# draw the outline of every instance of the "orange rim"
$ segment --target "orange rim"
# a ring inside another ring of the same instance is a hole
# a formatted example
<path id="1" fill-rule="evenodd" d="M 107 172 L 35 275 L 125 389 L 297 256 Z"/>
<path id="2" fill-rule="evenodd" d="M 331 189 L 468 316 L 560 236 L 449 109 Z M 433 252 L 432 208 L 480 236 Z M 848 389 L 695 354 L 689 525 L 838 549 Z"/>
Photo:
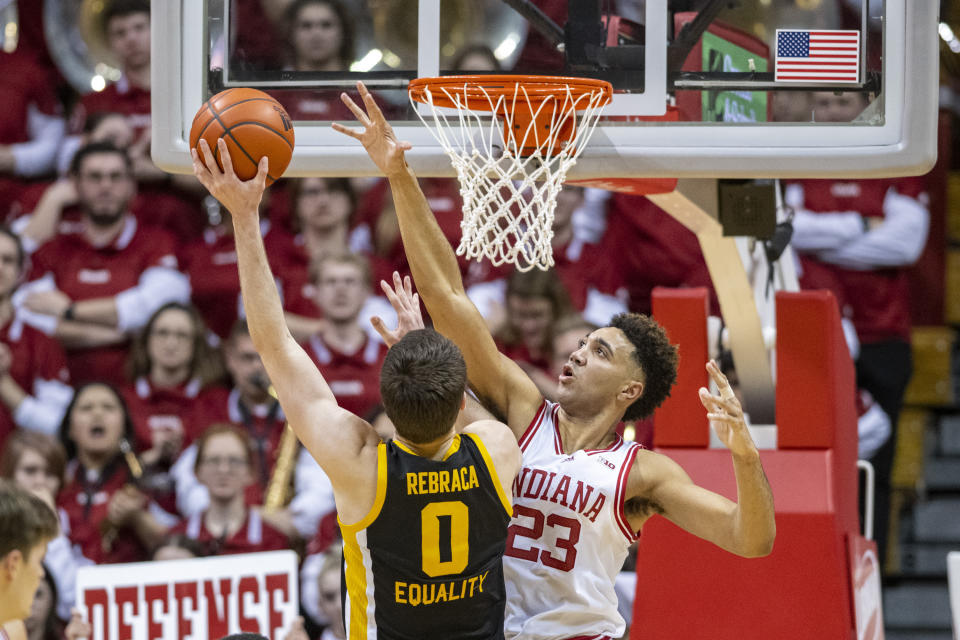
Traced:
<path id="1" fill-rule="evenodd" d="M 410 97 L 417 102 L 428 104 L 427 90 L 431 92 L 433 104 L 442 107 L 466 106 L 474 110 L 490 111 L 493 107 L 489 98 L 504 96 L 510 98 L 516 97 L 517 102 L 539 103 L 551 98 L 564 98 L 569 90 L 575 100 L 582 96 L 598 93 L 602 95 L 596 106 L 605 106 L 611 101 L 613 92 L 611 83 L 603 80 L 575 77 L 524 75 L 454 75 L 438 77 L 419 78 L 411 81 L 408 87 Z M 456 104 L 447 93 L 466 100 L 466 105 Z"/>

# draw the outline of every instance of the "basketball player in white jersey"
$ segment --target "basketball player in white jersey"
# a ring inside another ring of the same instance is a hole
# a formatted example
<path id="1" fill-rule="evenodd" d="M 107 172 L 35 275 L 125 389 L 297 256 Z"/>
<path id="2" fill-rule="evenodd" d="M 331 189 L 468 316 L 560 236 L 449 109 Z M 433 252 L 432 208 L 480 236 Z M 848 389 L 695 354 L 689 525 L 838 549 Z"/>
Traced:
<path id="1" fill-rule="evenodd" d="M 614 431 L 621 420 L 647 417 L 667 397 L 676 375 L 677 353 L 658 324 L 643 315 L 622 313 L 610 325 L 590 333 L 570 357 L 558 381 L 558 404 L 545 401 L 525 372 L 498 351 L 482 317 L 465 294 L 455 256 L 439 227 L 403 155 L 412 145 L 398 141 L 367 89 L 359 84 L 365 112 L 345 95 L 341 96 L 363 127 L 357 131 L 334 123 L 333 128 L 360 141 L 376 165 L 389 179 L 404 246 L 416 285 L 437 330 L 454 341 L 464 353 L 470 385 L 488 408 L 505 418 L 523 450 L 523 467 L 513 485 L 514 513 L 508 536 L 504 565 L 507 587 L 506 638 L 545 640 L 620 638 L 626 626 L 618 611 L 613 583 L 631 544 L 647 519 L 657 512 L 689 532 L 745 558 L 769 555 L 775 536 L 773 499 L 760 459 L 728 382 L 713 362 L 706 366 L 721 393 L 718 397 L 701 388 L 700 399 L 717 434 L 731 452 L 738 489 L 738 503 L 695 485 L 679 465 L 662 455 L 623 441 Z"/>

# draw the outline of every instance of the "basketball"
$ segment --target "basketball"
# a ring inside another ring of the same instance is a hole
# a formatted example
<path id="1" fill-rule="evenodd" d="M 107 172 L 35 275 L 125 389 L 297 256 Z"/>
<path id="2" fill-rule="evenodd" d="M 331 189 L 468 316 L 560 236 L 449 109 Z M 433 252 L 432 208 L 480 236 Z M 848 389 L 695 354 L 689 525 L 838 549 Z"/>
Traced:
<path id="1" fill-rule="evenodd" d="M 190 135 L 190 146 L 197 149 L 203 161 L 203 155 L 198 145 L 201 138 L 206 140 L 213 153 L 217 155 L 217 138 L 225 138 L 235 172 L 240 179 L 247 180 L 256 176 L 259 159 L 265 155 L 270 159 L 266 184 L 269 185 L 282 175 L 290 162 L 294 146 L 294 131 L 291 119 L 284 107 L 266 92 L 248 88 L 226 89 L 212 97 L 198 110 L 193 120 Z M 223 168 L 219 158 L 217 164 Z"/>

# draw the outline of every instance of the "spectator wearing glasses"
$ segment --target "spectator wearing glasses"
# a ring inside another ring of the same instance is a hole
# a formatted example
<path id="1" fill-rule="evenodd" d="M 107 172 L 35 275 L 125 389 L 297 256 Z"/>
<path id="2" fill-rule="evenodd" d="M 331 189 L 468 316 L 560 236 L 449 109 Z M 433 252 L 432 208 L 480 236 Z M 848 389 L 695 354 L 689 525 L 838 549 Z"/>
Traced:
<path id="1" fill-rule="evenodd" d="M 194 469 L 197 479 L 208 489 L 209 505 L 203 512 L 194 514 L 171 530 L 171 534 L 181 534 L 200 543 L 208 555 L 222 555 L 287 549 L 289 545 L 287 537 L 263 519 L 259 510 L 248 506 L 245 497 L 245 489 L 256 480 L 254 451 L 246 433 L 237 427 L 227 424 L 217 424 L 208 428 L 197 441 L 197 455 Z"/>
<path id="2" fill-rule="evenodd" d="M 62 230 L 33 254 L 29 282 L 18 291 L 13 302 L 21 308 L 27 323 L 58 339 L 67 351 L 67 361 L 74 383 L 101 380 L 123 385 L 123 372 L 128 346 L 127 333 L 139 329 L 161 305 L 171 301 L 186 302 L 189 297 L 189 281 L 177 268 L 173 237 L 163 230 L 139 225 L 128 209 L 135 190 L 130 161 L 126 154 L 109 143 L 92 143 L 79 150 L 73 159 L 72 173 L 83 215 L 80 224 Z"/>
<path id="3" fill-rule="evenodd" d="M 141 460 L 148 470 L 155 497 L 165 510 L 175 513 L 175 495 L 170 468 L 185 447 L 195 435 L 192 430 L 195 407 L 211 392 L 208 385 L 224 377 L 219 355 L 207 343 L 205 326 L 196 309 L 189 305 L 171 302 L 157 310 L 134 340 L 128 365 L 132 383 L 122 389 L 133 420 L 137 441 L 142 443 Z"/>

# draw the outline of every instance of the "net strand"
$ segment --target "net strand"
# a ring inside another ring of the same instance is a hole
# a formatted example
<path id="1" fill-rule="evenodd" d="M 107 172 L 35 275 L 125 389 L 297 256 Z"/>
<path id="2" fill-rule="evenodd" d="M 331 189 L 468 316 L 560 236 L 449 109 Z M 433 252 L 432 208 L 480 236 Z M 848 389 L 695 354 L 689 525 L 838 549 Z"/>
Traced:
<path id="1" fill-rule="evenodd" d="M 547 269 L 553 266 L 552 229 L 556 200 L 567 173 L 582 152 L 599 119 L 606 101 L 600 90 L 587 91 L 575 96 L 569 86 L 558 96 L 530 96 L 521 82 L 516 84 L 512 94 L 491 95 L 482 85 L 465 84 L 454 87 L 443 86 L 439 89 L 457 112 L 456 118 L 450 117 L 448 109 L 437 107 L 430 87 L 425 90 L 425 101 L 432 115 L 432 123 L 418 110 L 416 101 L 411 97 L 415 111 L 443 148 L 457 173 L 464 210 L 461 225 L 462 239 L 455 253 L 470 259 L 488 258 L 495 267 L 510 262 L 521 272 L 534 268 Z M 488 103 L 483 110 L 475 110 L 469 106 L 471 96 L 475 101 L 478 90 Z M 543 133 L 537 125 L 547 121 L 550 127 Z M 522 132 L 518 121 L 528 123 Z M 532 148 L 533 152 L 525 156 L 521 153 Z M 572 129 L 569 141 L 562 141 Z M 504 131 L 514 132 L 505 138 Z"/>

